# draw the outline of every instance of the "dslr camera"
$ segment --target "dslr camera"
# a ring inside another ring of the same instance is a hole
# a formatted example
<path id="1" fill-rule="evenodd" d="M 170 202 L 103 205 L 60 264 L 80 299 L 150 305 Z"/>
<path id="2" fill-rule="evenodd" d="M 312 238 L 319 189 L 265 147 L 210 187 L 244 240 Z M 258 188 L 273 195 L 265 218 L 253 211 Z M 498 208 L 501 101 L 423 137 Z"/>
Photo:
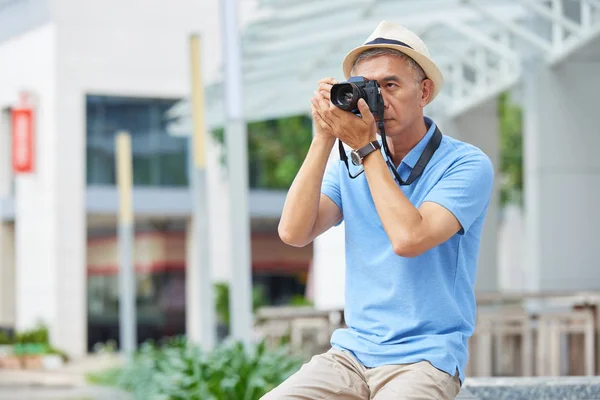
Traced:
<path id="1" fill-rule="evenodd" d="M 377 81 L 367 79 L 361 76 L 350 77 L 347 82 L 337 83 L 332 86 L 330 96 L 331 102 L 336 106 L 343 110 L 349 111 L 357 115 L 361 115 L 357 105 L 359 99 L 363 97 L 374 117 L 383 117 L 384 104 L 380 88 Z"/>

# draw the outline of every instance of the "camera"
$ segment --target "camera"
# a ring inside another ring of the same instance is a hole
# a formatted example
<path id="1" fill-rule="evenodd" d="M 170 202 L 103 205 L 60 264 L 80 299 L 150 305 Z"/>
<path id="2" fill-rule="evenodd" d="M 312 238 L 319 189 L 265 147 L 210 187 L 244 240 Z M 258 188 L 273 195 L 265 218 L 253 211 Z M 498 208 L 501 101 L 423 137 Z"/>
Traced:
<path id="1" fill-rule="evenodd" d="M 332 104 L 343 110 L 349 111 L 360 116 L 360 111 L 357 105 L 359 99 L 363 98 L 369 107 L 370 110 L 375 117 L 383 115 L 384 104 L 379 84 L 374 80 L 369 80 L 361 76 L 350 77 L 347 82 L 338 83 L 333 85 L 331 89 L 330 97 Z"/>

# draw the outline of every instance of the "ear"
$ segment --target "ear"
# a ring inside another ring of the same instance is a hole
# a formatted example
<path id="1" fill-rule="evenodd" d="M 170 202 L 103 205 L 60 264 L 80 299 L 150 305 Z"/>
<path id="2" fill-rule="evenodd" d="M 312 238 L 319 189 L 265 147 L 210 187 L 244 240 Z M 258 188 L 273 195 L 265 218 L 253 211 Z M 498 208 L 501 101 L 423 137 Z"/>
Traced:
<path id="1" fill-rule="evenodd" d="M 427 78 L 421 82 L 421 96 L 420 103 L 421 107 L 425 107 L 430 101 L 430 100 L 433 95 L 434 88 L 434 84 L 432 80 Z"/>

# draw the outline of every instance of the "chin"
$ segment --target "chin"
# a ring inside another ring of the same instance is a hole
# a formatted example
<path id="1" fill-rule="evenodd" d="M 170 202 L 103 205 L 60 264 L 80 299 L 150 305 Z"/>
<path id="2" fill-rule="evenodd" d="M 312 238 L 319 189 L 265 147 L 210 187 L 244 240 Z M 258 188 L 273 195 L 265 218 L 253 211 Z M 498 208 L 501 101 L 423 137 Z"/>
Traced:
<path id="1" fill-rule="evenodd" d="M 386 136 L 393 136 L 398 134 L 399 128 L 398 124 L 393 120 L 389 120 L 384 122 L 384 127 Z"/>

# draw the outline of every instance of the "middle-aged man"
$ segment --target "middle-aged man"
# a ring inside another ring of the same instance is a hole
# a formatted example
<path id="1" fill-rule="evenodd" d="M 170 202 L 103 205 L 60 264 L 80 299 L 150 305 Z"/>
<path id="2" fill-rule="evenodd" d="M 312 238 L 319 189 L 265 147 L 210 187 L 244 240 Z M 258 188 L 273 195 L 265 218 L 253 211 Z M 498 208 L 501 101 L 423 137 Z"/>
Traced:
<path id="1" fill-rule="evenodd" d="M 270 399 L 454 399 L 459 391 L 468 357 L 467 340 L 472 334 L 476 317 L 474 290 L 481 233 L 493 186 L 494 172 L 489 158 L 476 147 L 441 134 L 434 121 L 424 116 L 423 109 L 441 90 L 443 78 L 421 39 L 400 25 L 382 21 L 364 44 L 349 52 L 342 63 L 345 78 L 361 76 L 378 82 L 383 100 L 383 122 L 378 112 L 375 118 L 364 100 L 357 102 L 360 116 L 332 104 L 330 96 L 333 79 L 321 80 L 312 101 L 315 135 L 305 160 L 288 193 L 279 227 L 279 234 L 283 241 L 294 246 L 305 246 L 330 228 L 344 221 L 346 255 L 345 328 L 333 332 L 330 351 L 314 357 L 296 373 L 264 397 Z M 351 156 L 354 166 L 348 166 L 348 160 L 326 163 L 337 138 L 355 152 Z"/>

